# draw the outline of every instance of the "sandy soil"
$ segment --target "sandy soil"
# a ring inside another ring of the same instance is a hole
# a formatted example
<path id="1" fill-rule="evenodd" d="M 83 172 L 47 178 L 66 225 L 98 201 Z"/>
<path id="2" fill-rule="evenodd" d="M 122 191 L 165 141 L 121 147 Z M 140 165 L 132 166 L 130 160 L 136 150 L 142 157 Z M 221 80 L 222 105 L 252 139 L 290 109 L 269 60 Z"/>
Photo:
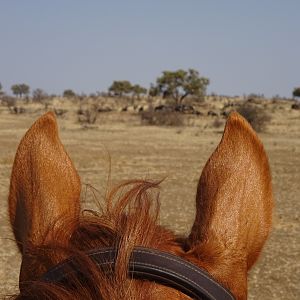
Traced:
<path id="1" fill-rule="evenodd" d="M 191 126 L 175 128 L 140 126 L 138 116 L 128 113 L 108 113 L 101 115 L 99 122 L 93 129 L 84 129 L 70 117 L 59 120 L 61 138 L 77 168 L 84 184 L 89 183 L 99 190 L 99 200 L 106 187 L 110 154 L 112 171 L 112 184 L 124 179 L 143 178 L 159 179 L 167 177 L 161 186 L 161 223 L 181 234 L 188 233 L 194 217 L 194 201 L 197 182 L 203 166 L 221 138 L 221 132 L 206 125 L 212 123 L 212 119 L 207 117 L 200 121 L 190 122 Z M 272 121 L 266 132 L 260 135 L 270 159 L 276 203 L 276 211 L 274 215 L 274 229 L 257 265 L 251 272 L 249 283 L 249 299 L 299 299 L 300 259 L 299 245 L 300 239 L 300 204 L 299 200 L 300 190 L 300 112 L 283 109 L 274 112 Z M 18 288 L 18 276 L 20 265 L 20 258 L 13 240 L 7 217 L 7 199 L 10 173 L 16 148 L 22 136 L 41 112 L 19 115 L 9 114 L 4 108 L 0 113 L 0 226 L 1 230 L 0 249 L 0 279 L 2 283 L 0 290 L 1 297 L 16 292 Z M 89 189 L 86 196 L 83 192 L 82 199 L 84 207 L 95 207 Z"/>

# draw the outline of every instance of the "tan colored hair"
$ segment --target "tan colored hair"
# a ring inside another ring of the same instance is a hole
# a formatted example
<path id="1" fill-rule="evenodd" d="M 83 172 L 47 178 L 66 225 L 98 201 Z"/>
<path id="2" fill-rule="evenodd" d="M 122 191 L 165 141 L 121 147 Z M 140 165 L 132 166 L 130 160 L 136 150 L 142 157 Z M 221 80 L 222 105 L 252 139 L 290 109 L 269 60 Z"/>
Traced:
<path id="1" fill-rule="evenodd" d="M 100 214 L 80 214 L 80 179 L 71 161 L 59 139 L 57 125 L 53 113 L 47 113 L 35 122 L 21 141 L 15 159 L 11 179 L 9 199 L 9 211 L 11 224 L 22 256 L 22 264 L 20 274 L 20 294 L 15 299 L 184 299 L 188 297 L 175 290 L 151 282 L 131 279 L 127 277 L 127 266 L 130 254 L 134 246 L 150 247 L 169 252 L 182 257 L 205 269 L 218 281 L 230 290 L 237 299 L 247 299 L 247 273 L 256 260 L 270 231 L 273 202 L 270 171 L 267 157 L 260 141 L 248 123 L 236 113 L 231 114 L 227 122 L 222 140 L 206 164 L 199 181 L 196 200 L 196 215 L 194 224 L 188 237 L 178 238 L 170 231 L 156 224 L 159 211 L 159 199 L 151 192 L 159 187 L 159 182 L 139 180 L 126 182 L 114 188 L 108 196 Z M 75 254 L 80 270 L 87 275 L 84 283 L 73 276 L 66 287 L 44 282 L 39 279 L 47 270 L 68 257 Z M 119 249 L 115 272 L 107 277 L 85 254 L 86 250 L 113 245 Z"/>

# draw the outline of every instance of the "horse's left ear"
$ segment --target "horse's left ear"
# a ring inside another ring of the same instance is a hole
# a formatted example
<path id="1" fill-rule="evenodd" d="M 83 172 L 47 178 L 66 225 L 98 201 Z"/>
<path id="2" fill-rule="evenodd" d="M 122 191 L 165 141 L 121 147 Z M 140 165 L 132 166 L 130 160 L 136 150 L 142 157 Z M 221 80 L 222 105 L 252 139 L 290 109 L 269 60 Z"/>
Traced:
<path id="1" fill-rule="evenodd" d="M 234 293 L 237 299 L 247 299 L 247 273 L 257 259 L 270 231 L 272 219 L 273 199 L 270 168 L 267 155 L 260 140 L 248 122 L 237 113 L 232 113 L 227 120 L 222 140 L 207 162 L 202 172 L 198 186 L 196 200 L 196 217 L 188 241 L 190 249 L 190 255 L 196 257 L 196 261 L 217 279 Z"/>
<path id="2" fill-rule="evenodd" d="M 9 211 L 10 221 L 20 250 L 24 253 L 27 244 L 35 247 L 42 246 L 46 244 L 57 243 L 54 239 L 57 231 L 61 229 L 68 220 L 76 221 L 79 216 L 80 206 L 79 202 L 81 186 L 79 177 L 69 157 L 59 139 L 57 125 L 54 114 L 48 113 L 38 119 L 28 131 L 21 141 L 16 154 L 12 170 L 9 197 Z M 63 243 L 69 238 L 62 236 L 59 242 Z"/>

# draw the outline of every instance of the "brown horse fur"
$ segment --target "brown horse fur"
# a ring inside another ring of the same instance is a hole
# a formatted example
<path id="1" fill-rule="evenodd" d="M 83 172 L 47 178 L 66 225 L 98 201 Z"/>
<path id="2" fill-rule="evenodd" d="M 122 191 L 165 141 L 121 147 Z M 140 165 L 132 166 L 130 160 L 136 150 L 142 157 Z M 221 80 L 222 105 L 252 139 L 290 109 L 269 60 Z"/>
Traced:
<path id="1" fill-rule="evenodd" d="M 9 198 L 9 212 L 11 224 L 22 256 L 22 264 L 20 274 L 20 293 L 15 299 L 189 299 L 177 291 L 152 282 L 130 279 L 127 275 L 127 266 L 130 254 L 134 246 L 142 246 L 155 248 L 175 254 L 205 269 L 218 281 L 232 292 L 237 299 L 247 299 L 247 272 L 256 261 L 270 230 L 273 202 L 270 171 L 267 156 L 259 139 L 248 123 L 238 113 L 233 113 L 229 116 L 221 142 L 206 164 L 199 181 L 196 199 L 196 216 L 190 235 L 185 238 L 178 238 L 170 231 L 158 225 L 159 201 L 153 192 L 159 186 L 159 182 L 141 181 L 130 181 L 114 188 L 107 197 L 105 206 L 100 213 L 80 213 L 80 179 L 71 161 L 59 139 L 56 121 L 53 113 L 47 113 L 36 121 L 23 138 L 17 151 L 12 171 Z M 71 255 L 75 255 L 80 269 L 87 277 L 84 283 L 73 275 L 67 287 L 41 281 L 40 276 L 50 268 Z M 86 250 L 113 245 L 119 249 L 114 275 L 104 275 L 94 263 L 84 254 Z"/>

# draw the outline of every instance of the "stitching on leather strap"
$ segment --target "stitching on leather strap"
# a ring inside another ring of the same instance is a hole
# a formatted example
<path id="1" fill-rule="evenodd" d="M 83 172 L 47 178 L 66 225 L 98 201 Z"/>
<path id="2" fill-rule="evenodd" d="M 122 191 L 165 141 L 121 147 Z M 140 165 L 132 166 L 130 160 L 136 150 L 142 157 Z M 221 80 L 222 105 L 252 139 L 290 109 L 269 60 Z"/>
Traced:
<path id="1" fill-rule="evenodd" d="M 207 279 L 220 287 L 225 292 L 229 294 L 227 290 L 221 285 L 216 281 L 211 278 L 204 273 L 206 272 L 202 270 L 202 272 L 201 272 L 189 262 L 182 261 L 177 260 L 170 257 L 166 254 L 165 256 L 163 252 L 160 253 L 148 252 L 141 250 L 138 249 L 133 252 L 138 252 L 148 254 L 150 253 L 152 255 L 162 257 L 171 261 L 173 261 L 182 265 L 194 271 L 202 276 L 206 277 L 206 279 Z"/>
<path id="2" fill-rule="evenodd" d="M 129 262 L 129 272 L 132 276 L 156 282 L 165 285 L 172 284 L 173 287 L 188 295 L 193 295 L 197 297 L 200 295 L 208 298 L 212 300 L 216 300 L 220 297 L 223 299 L 234 299 L 233 295 L 219 283 L 212 278 L 206 271 L 199 268 L 188 261 L 169 253 L 160 251 L 155 249 L 139 247 L 135 247 L 132 252 Z M 41 279 L 46 281 L 59 283 L 66 279 L 71 274 L 78 274 L 80 277 L 80 271 L 76 269 L 76 260 L 72 257 L 55 266 L 43 275 Z M 111 248 L 104 248 L 86 252 L 86 255 L 96 263 L 100 267 L 105 267 L 108 265 L 114 266 L 118 253 L 117 249 Z M 194 276 L 199 276 L 198 278 Z"/>

